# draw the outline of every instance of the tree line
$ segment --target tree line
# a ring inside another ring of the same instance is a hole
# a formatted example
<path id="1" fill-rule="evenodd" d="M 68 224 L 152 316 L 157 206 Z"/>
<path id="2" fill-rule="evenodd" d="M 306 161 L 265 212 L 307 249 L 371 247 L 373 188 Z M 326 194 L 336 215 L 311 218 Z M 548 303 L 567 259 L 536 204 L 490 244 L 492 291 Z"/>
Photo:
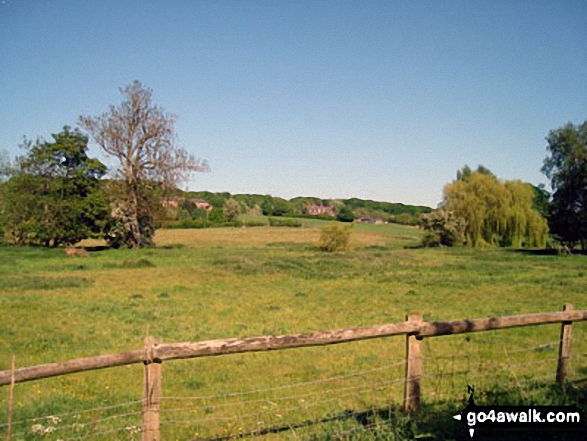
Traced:
<path id="1" fill-rule="evenodd" d="M 152 102 L 152 90 L 136 81 L 121 89 L 122 102 L 98 116 L 79 116 L 78 124 L 86 133 L 66 126 L 49 141 L 40 139 L 23 142 L 24 154 L 13 161 L 0 154 L 0 232 L 17 245 L 38 245 L 52 247 L 74 244 L 87 237 L 103 237 L 111 246 L 137 248 L 152 244 L 155 229 L 168 221 L 190 222 L 220 225 L 234 221 L 243 212 L 276 217 L 312 217 L 351 222 L 356 219 L 391 222 L 422 226 L 425 231 L 424 244 L 430 246 L 447 245 L 533 247 L 544 247 L 550 237 L 570 250 L 578 246 L 587 251 L 587 121 L 579 125 L 569 124 L 551 131 L 547 137 L 547 155 L 541 171 L 550 179 L 552 192 L 517 180 L 501 181 L 483 165 L 474 170 L 466 166 L 458 171 L 455 181 L 445 186 L 443 200 L 437 211 L 426 207 L 358 199 L 323 199 L 312 197 L 299 197 L 288 200 L 267 195 L 196 192 L 181 192 L 178 188 L 192 173 L 209 170 L 206 162 L 195 158 L 177 145 L 174 130 L 175 117 Z M 90 137 L 116 165 L 110 169 L 97 159 L 87 156 Z M 194 199 L 205 199 L 213 210 L 203 210 L 194 203 Z M 172 210 L 161 202 L 166 199 L 177 201 Z M 321 214 L 309 213 L 308 207 L 321 207 Z"/>
<path id="2" fill-rule="evenodd" d="M 177 189 L 172 197 L 179 202 L 177 209 L 168 209 L 165 221 L 211 221 L 216 224 L 234 221 L 235 217 L 239 214 L 245 213 L 276 217 L 303 217 L 350 222 L 360 218 L 411 225 L 419 224 L 421 215 L 432 211 L 431 207 L 409 205 L 358 199 L 323 199 L 315 197 L 296 197 L 289 200 L 269 195 L 251 194 L 232 194 L 228 192 L 217 193 L 206 191 L 191 191 L 185 192 Z M 321 206 L 333 208 L 331 214 L 309 214 L 308 209 L 313 206 Z M 203 199 L 212 206 L 212 210 L 208 213 L 199 208 L 192 202 L 197 199 Z"/>

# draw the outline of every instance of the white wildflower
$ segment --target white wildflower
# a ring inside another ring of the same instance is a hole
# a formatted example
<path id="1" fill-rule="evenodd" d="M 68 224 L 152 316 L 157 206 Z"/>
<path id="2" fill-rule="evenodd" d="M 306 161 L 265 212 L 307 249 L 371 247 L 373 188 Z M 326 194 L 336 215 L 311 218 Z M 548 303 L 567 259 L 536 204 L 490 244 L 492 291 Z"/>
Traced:
<path id="1" fill-rule="evenodd" d="M 61 418 L 60 418 L 57 416 L 48 416 L 47 419 L 48 423 L 56 425 L 57 424 L 61 422 Z"/>
<path id="2" fill-rule="evenodd" d="M 44 426 L 40 424 L 34 424 L 31 428 L 32 433 L 37 434 L 43 433 L 44 429 Z"/>

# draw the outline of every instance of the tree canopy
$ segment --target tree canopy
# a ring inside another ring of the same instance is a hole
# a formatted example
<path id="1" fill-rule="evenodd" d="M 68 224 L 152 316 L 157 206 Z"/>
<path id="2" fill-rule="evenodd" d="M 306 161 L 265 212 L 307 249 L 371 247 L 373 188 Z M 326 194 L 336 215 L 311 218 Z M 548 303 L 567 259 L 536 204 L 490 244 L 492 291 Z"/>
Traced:
<path id="1" fill-rule="evenodd" d="M 175 189 L 179 183 L 185 180 L 191 172 L 205 170 L 207 166 L 175 144 L 174 117 L 152 102 L 152 90 L 143 86 L 138 80 L 120 90 L 123 96 L 123 102 L 118 106 L 110 106 L 108 111 L 97 117 L 80 116 L 80 125 L 85 128 L 106 154 L 117 159 L 119 167 L 116 176 L 122 183 L 117 192 L 113 192 L 113 214 L 116 224 L 111 227 L 116 232 L 111 238 L 124 243 L 129 247 L 136 248 L 152 243 L 154 231 L 154 211 L 159 205 L 154 193 L 157 188 Z"/>
<path id="2" fill-rule="evenodd" d="M 579 242 L 583 251 L 587 251 L 587 121 L 577 126 L 571 123 L 550 132 L 546 139 L 548 155 L 544 162 L 542 170 L 551 181 L 552 197 L 549 218 L 549 223 L 552 233 L 563 243 L 572 248 Z"/>
<path id="3" fill-rule="evenodd" d="M 26 141 L 24 147 L 27 153 L 20 158 L 14 174 L 4 185 L 3 209 L 2 213 L 4 228 L 16 245 L 42 245 L 47 246 L 70 245 L 88 237 L 96 236 L 101 232 L 108 215 L 108 206 L 98 180 L 105 174 L 106 168 L 99 160 L 87 157 L 87 137 L 77 130 L 73 131 L 66 126 L 61 133 L 52 135 L 53 142 L 38 140 L 34 142 Z"/>
<path id="4" fill-rule="evenodd" d="M 486 168 L 476 171 L 469 171 L 458 174 L 457 180 L 445 186 L 443 208 L 465 222 L 464 236 L 466 243 L 471 246 L 483 246 L 544 247 L 548 236 L 548 227 L 545 219 L 534 209 L 535 191 L 531 185 L 517 180 L 501 182 Z"/>

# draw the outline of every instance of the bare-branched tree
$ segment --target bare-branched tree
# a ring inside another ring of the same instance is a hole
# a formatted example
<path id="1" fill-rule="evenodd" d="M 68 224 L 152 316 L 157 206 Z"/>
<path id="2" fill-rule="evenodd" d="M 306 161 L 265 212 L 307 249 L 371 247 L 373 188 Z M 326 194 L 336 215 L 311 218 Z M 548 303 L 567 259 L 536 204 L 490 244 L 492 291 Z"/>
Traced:
<path id="1" fill-rule="evenodd" d="M 79 122 L 106 154 L 117 159 L 119 166 L 116 177 L 120 188 L 113 199 L 113 215 L 117 224 L 112 233 L 113 242 L 135 248 L 150 244 L 154 233 L 153 218 L 154 204 L 159 203 L 152 193 L 155 188 L 173 189 L 186 180 L 192 172 L 199 172 L 207 170 L 207 164 L 189 154 L 177 145 L 174 129 L 175 117 L 152 102 L 152 90 L 143 86 L 140 81 L 136 81 L 120 90 L 124 97 L 122 103 L 118 106 L 111 105 L 108 111 L 97 117 L 80 116 Z"/>

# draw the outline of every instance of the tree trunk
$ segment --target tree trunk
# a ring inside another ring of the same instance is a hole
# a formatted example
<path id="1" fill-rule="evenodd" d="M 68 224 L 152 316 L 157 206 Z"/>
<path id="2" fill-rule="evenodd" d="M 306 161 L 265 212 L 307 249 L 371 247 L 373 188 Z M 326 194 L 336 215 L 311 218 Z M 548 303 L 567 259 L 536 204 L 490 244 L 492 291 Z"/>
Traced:
<path id="1" fill-rule="evenodd" d="M 141 238 L 139 222 L 138 218 L 139 206 L 138 186 L 136 183 L 131 185 L 129 189 L 130 197 L 130 202 L 131 208 L 129 216 L 130 227 L 132 239 L 131 248 L 135 249 L 140 248 L 141 244 Z"/>

